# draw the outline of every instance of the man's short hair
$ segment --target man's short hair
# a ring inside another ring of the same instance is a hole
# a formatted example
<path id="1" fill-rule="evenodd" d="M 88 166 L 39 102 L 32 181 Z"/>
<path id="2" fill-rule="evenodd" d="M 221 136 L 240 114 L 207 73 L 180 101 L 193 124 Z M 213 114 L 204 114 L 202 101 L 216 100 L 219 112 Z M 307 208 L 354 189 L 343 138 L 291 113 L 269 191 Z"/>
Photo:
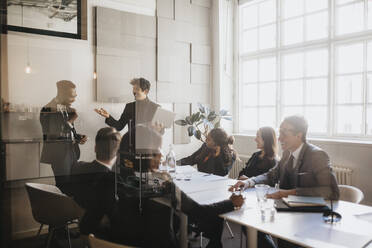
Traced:
<path id="1" fill-rule="evenodd" d="M 120 133 L 114 128 L 110 127 L 104 127 L 106 128 L 101 128 L 97 133 L 95 140 L 96 146 L 96 158 L 99 160 L 103 161 L 107 161 L 113 159 L 116 155 L 120 145 L 121 137 Z"/>
<path id="2" fill-rule="evenodd" d="M 150 91 L 150 89 L 151 85 L 149 81 L 144 78 L 140 77 L 142 78 L 135 78 L 131 80 L 130 84 L 134 86 L 134 85 L 138 85 L 141 89 L 143 91 L 147 90 Z"/>
<path id="3" fill-rule="evenodd" d="M 302 133 L 302 141 L 305 142 L 306 142 L 306 136 L 308 128 L 308 124 L 306 120 L 303 116 L 297 115 L 292 115 L 294 116 L 289 116 L 284 119 L 283 122 L 286 122 L 293 126 L 293 132 L 298 133 Z"/>
<path id="4" fill-rule="evenodd" d="M 76 86 L 72 81 L 66 80 L 61 80 L 56 83 L 58 91 L 72 89 L 70 88 L 75 89 L 76 87 Z"/>

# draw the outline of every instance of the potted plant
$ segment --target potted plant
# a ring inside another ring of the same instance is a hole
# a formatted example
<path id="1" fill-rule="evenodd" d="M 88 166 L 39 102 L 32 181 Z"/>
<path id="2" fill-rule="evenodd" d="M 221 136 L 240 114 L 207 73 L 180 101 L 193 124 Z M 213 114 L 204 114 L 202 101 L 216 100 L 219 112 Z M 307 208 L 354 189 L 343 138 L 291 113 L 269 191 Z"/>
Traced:
<path id="1" fill-rule="evenodd" d="M 180 119 L 175 121 L 176 124 L 182 126 L 188 126 L 187 130 L 189 136 L 193 136 L 205 143 L 208 134 L 211 129 L 215 128 L 220 126 L 220 121 L 223 119 L 231 121 L 232 117 L 227 110 L 221 110 L 217 112 L 205 106 L 198 102 L 199 111 L 188 116 L 184 119 Z"/>

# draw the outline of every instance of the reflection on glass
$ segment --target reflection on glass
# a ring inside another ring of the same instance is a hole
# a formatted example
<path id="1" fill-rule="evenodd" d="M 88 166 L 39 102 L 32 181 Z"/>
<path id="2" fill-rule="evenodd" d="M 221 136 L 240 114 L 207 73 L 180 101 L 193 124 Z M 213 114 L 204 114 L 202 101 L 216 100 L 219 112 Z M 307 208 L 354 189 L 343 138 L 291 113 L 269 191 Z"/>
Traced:
<path id="1" fill-rule="evenodd" d="M 254 30 L 249 30 L 244 32 L 243 35 L 243 51 L 245 52 L 249 52 L 256 51 L 257 49 L 257 29 L 252 29 Z"/>
<path id="2" fill-rule="evenodd" d="M 286 19 L 295 16 L 302 15 L 304 10 L 304 1 L 302 0 L 284 0 L 282 1 L 283 7 L 283 13 L 284 19 Z"/>
<path id="3" fill-rule="evenodd" d="M 283 64 L 284 68 L 282 69 L 283 73 L 283 78 L 285 79 L 298 78 L 303 77 L 303 53 L 297 53 L 293 54 L 283 55 Z"/>
<path id="4" fill-rule="evenodd" d="M 244 61 L 243 64 L 242 72 L 243 76 L 243 81 L 244 83 L 249 82 L 257 82 L 258 80 L 257 74 L 258 68 L 257 64 L 258 64 L 257 60 L 250 60 L 248 61 Z"/>
<path id="5" fill-rule="evenodd" d="M 246 7 L 242 9 L 244 19 L 243 26 L 244 29 L 258 26 L 258 6 L 256 5 L 251 5 Z"/>
<path id="6" fill-rule="evenodd" d="M 273 25 L 266 26 L 259 28 L 259 40 L 260 40 L 259 44 L 259 48 L 262 49 L 266 49 L 275 47 L 276 43 L 276 26 L 275 24 Z"/>
<path id="7" fill-rule="evenodd" d="M 257 120 L 257 108 L 245 108 L 240 112 L 242 112 L 240 118 L 240 128 L 243 130 L 256 130 L 258 129 Z"/>
<path id="8" fill-rule="evenodd" d="M 364 20 L 364 4 L 363 2 L 359 2 L 354 4 L 343 6 L 342 6 L 336 9 L 336 34 L 339 35 L 357 32 L 359 32 L 363 30 Z"/>
<path id="9" fill-rule="evenodd" d="M 310 106 L 305 108 L 305 118 L 307 119 L 309 126 L 309 132 L 312 133 L 326 133 L 327 129 L 327 107 L 325 106 L 320 106 L 312 107 L 314 106 Z"/>
<path id="10" fill-rule="evenodd" d="M 262 25 L 274 22 L 276 21 L 276 1 L 272 0 L 269 0 L 264 2 L 259 5 L 259 24 Z"/>
<path id="11" fill-rule="evenodd" d="M 243 96 L 243 102 L 244 106 L 257 106 L 258 100 L 257 84 L 248 84 L 243 86 L 243 93 L 242 98 Z"/>
<path id="12" fill-rule="evenodd" d="M 276 83 L 261 83 L 259 87 L 259 105 L 275 105 L 276 101 Z"/>
<path id="13" fill-rule="evenodd" d="M 287 82 L 283 82 L 283 101 L 285 105 L 299 105 L 303 104 L 303 85 L 302 81 L 285 81 Z"/>
<path id="14" fill-rule="evenodd" d="M 339 134 L 361 134 L 362 132 L 362 106 L 358 105 L 359 106 L 337 106 L 336 109 L 336 132 Z"/>
<path id="15" fill-rule="evenodd" d="M 358 44 L 346 45 L 340 46 L 336 48 L 336 56 L 337 65 L 336 70 L 337 74 L 345 73 L 349 73 L 360 72 L 363 70 L 363 44 L 361 43 L 356 43 Z"/>
<path id="16" fill-rule="evenodd" d="M 320 10 L 327 9 L 328 7 L 328 1 L 322 0 L 306 0 L 306 13 L 312 12 Z"/>
<path id="17" fill-rule="evenodd" d="M 276 120 L 275 122 L 276 116 L 276 112 L 275 107 L 265 107 L 259 109 L 259 122 L 258 127 L 267 126 L 275 127 L 276 125 Z"/>
<path id="18" fill-rule="evenodd" d="M 283 44 L 285 45 L 289 45 L 301 42 L 303 42 L 303 17 L 299 17 L 299 18 L 289 20 L 284 22 L 283 25 L 284 32 L 283 40 Z"/>
<path id="19" fill-rule="evenodd" d="M 328 52 L 325 48 L 321 50 L 317 50 L 306 52 L 306 60 L 305 64 L 306 68 L 306 76 L 308 77 L 327 76 L 328 74 Z"/>
<path id="20" fill-rule="evenodd" d="M 355 75 L 351 76 L 343 76 L 337 77 L 336 82 L 337 93 L 336 96 L 337 103 L 361 103 L 362 101 L 362 75 Z"/>
<path id="21" fill-rule="evenodd" d="M 276 80 L 276 58 L 274 57 L 268 57 L 270 58 L 266 58 L 260 59 L 260 61 L 259 66 L 260 64 L 259 71 L 259 77 L 260 81 L 272 81 Z"/>
<path id="22" fill-rule="evenodd" d="M 370 42 L 368 43 L 367 54 L 367 69 L 368 71 L 372 71 L 372 42 Z"/>
<path id="23" fill-rule="evenodd" d="M 320 39 L 327 38 L 328 34 L 328 12 L 320 12 L 322 13 L 313 14 L 306 17 L 306 39 L 307 41 Z"/>
<path id="24" fill-rule="evenodd" d="M 306 104 L 327 104 L 327 98 L 328 90 L 327 79 L 315 79 L 311 80 L 306 80 L 306 90 L 305 88 L 306 96 Z"/>

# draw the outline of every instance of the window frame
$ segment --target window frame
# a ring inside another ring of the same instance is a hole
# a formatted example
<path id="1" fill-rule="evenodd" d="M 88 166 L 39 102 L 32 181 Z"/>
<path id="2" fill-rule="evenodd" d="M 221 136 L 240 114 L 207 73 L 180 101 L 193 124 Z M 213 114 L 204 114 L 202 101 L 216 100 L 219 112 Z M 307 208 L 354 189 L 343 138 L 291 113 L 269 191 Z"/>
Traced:
<path id="1" fill-rule="evenodd" d="M 372 101 L 368 102 L 370 91 L 368 85 L 372 86 L 372 82 L 368 83 L 368 76 L 372 77 L 372 71 L 368 71 L 367 59 L 368 49 L 368 43 L 372 43 L 372 27 L 368 27 L 368 16 L 372 14 L 368 12 L 368 7 L 372 2 L 369 0 L 358 0 L 339 5 L 335 4 L 337 0 L 328 0 L 328 8 L 306 13 L 304 5 L 304 13 L 295 17 L 291 17 L 286 19 L 282 18 L 283 11 L 282 0 L 274 0 L 276 3 L 276 46 L 273 48 L 259 50 L 257 44 L 257 50 L 253 52 L 248 52 L 240 53 L 241 40 L 240 5 L 247 3 L 252 3 L 255 1 L 240 1 L 236 12 L 239 16 L 236 21 L 236 36 L 238 45 L 236 50 L 237 76 L 235 91 L 238 97 L 236 100 L 235 107 L 237 115 L 236 123 L 234 127 L 236 132 L 251 135 L 255 134 L 257 130 L 243 130 L 241 123 L 241 114 L 244 107 L 241 103 L 243 92 L 242 73 L 241 69 L 244 61 L 272 56 L 276 58 L 276 112 L 276 124 L 275 129 L 279 126 L 283 111 L 284 105 L 282 101 L 283 82 L 282 75 L 283 66 L 282 64 L 283 54 L 291 53 L 304 52 L 321 48 L 325 48 L 328 53 L 328 75 L 322 78 L 327 79 L 326 121 L 326 133 L 310 133 L 309 137 L 333 140 L 347 139 L 348 140 L 370 140 L 372 133 L 368 134 L 368 107 L 372 108 Z M 336 79 L 338 75 L 336 71 L 336 51 L 338 46 L 346 44 L 353 44 L 359 42 L 363 43 L 364 54 L 363 55 L 362 88 L 362 130 L 361 134 L 353 134 L 337 133 L 337 123 L 335 123 L 338 105 L 336 101 Z M 364 29 L 360 32 L 337 35 L 336 24 L 337 20 L 336 9 L 343 6 L 352 5 L 358 2 L 363 2 L 364 10 Z M 326 38 L 317 40 L 306 41 L 306 17 L 310 15 L 324 11 L 328 12 L 328 33 Z M 295 44 L 287 45 L 283 44 L 282 30 L 284 21 L 301 17 L 304 19 L 303 28 L 303 41 Z M 305 91 L 307 77 L 305 71 L 302 79 L 303 90 Z M 309 106 L 303 99 L 301 107 L 305 110 L 305 106 Z M 268 0 L 257 0 L 257 5 Z M 256 29 L 259 30 L 259 23 L 257 23 Z M 259 85 L 260 81 L 258 78 L 256 84 Z M 258 104 L 257 112 L 261 106 Z M 257 118 L 257 126 L 260 122 Z M 316 106 L 311 103 L 310 106 Z"/>

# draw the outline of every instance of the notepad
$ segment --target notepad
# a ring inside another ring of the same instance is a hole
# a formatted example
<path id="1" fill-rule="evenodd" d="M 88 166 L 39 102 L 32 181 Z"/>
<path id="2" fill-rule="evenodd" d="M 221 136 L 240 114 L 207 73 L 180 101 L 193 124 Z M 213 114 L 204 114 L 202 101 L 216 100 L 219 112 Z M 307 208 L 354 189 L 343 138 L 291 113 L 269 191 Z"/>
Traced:
<path id="1" fill-rule="evenodd" d="M 152 124 L 161 123 L 165 128 L 169 128 L 172 126 L 174 119 L 176 115 L 174 112 L 169 111 L 162 108 L 158 107 L 153 117 L 151 122 Z"/>
<path id="2" fill-rule="evenodd" d="M 296 207 L 315 206 L 326 206 L 326 202 L 325 202 L 324 198 L 320 197 L 315 197 L 301 196 L 289 195 L 288 197 L 282 198 L 283 202 L 285 202 L 288 206 L 292 207 Z"/>

